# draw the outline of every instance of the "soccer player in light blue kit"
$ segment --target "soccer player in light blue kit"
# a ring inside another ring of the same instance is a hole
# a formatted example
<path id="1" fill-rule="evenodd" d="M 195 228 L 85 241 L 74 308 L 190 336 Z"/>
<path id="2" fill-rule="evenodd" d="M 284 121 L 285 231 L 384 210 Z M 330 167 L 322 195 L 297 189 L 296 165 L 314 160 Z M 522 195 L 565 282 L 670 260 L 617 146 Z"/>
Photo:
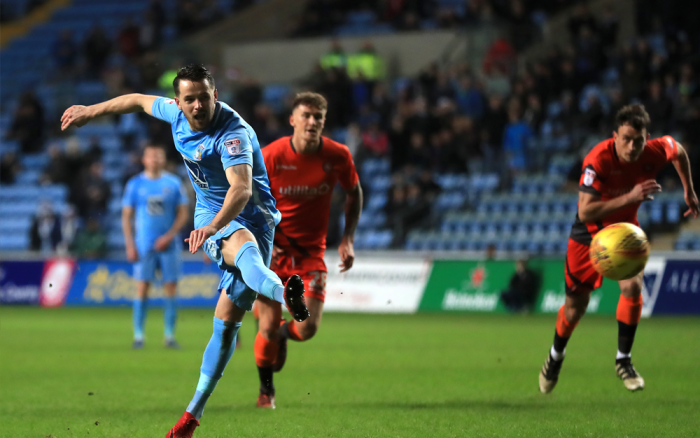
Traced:
<path id="1" fill-rule="evenodd" d="M 173 83 L 176 98 L 171 99 L 135 94 L 126 95 L 92 106 L 71 106 L 61 117 L 62 131 L 72 126 L 80 127 L 96 117 L 142 111 L 171 124 L 174 142 L 186 165 L 197 196 L 195 227 L 186 241 L 193 255 L 200 247 L 223 271 L 220 283 L 221 294 L 215 310 L 213 335 L 205 350 L 196 392 L 185 413 L 165 437 L 171 438 L 190 438 L 197 427 L 206 402 L 216 386 L 234 350 L 236 336 L 245 312 L 251 309 L 258 293 L 285 304 L 296 321 L 304 321 L 309 315 L 303 296 L 304 284 L 299 276 L 292 276 L 283 287 L 279 279 L 269 268 L 275 226 L 281 219 L 270 190 L 263 159 L 255 132 L 242 118 L 225 103 L 217 101 L 218 96 L 212 76 L 203 66 L 189 65 L 180 69 Z"/>
<path id="2" fill-rule="evenodd" d="M 165 347 L 177 349 L 179 345 L 174 338 L 174 330 L 177 316 L 176 305 L 176 288 L 180 273 L 180 263 L 181 242 L 174 239 L 187 221 L 188 213 L 188 200 L 186 191 L 179 177 L 164 171 L 166 156 L 163 148 L 153 145 L 147 145 L 144 149 L 142 161 L 145 171 L 133 177 L 128 181 L 122 202 L 122 226 L 128 260 L 134 263 L 133 277 L 137 282 L 137 295 L 133 303 L 134 350 L 142 348 L 144 339 L 143 330 L 146 318 L 148 293 L 151 284 L 156 278 L 156 269 L 160 270 L 165 295 L 164 318 Z M 137 233 L 134 239 L 132 224 L 133 217 Z"/>

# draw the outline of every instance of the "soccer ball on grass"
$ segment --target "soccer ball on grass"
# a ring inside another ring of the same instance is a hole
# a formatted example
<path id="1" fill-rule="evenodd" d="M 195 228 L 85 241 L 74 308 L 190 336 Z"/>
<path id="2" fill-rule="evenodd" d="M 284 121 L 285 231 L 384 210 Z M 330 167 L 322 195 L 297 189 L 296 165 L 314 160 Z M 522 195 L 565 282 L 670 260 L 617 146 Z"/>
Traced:
<path id="1" fill-rule="evenodd" d="M 635 276 L 644 269 L 649 256 L 650 246 L 646 234 L 638 227 L 629 223 L 617 223 L 606 227 L 597 233 L 590 246 L 590 259 L 596 271 L 603 276 L 616 281 L 629 279 Z"/>

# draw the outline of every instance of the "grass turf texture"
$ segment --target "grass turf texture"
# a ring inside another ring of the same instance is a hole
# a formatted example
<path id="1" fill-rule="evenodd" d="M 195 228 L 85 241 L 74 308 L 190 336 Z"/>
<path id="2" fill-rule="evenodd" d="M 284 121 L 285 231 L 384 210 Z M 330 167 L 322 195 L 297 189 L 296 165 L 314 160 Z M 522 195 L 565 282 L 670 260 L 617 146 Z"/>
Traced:
<path id="1" fill-rule="evenodd" d="M 538 393 L 537 376 L 553 337 L 555 317 L 515 317 L 469 314 L 367 315 L 327 314 L 317 338 L 303 345 L 290 342 L 290 353 L 284 372 L 276 375 L 277 411 L 255 409 L 259 383 L 253 357 L 254 322 L 248 315 L 241 330 L 242 348 L 237 350 L 208 405 L 195 437 L 356 437 L 499 436 L 528 437 L 613 436 L 620 437 L 697 436 L 700 426 L 700 351 L 697 347 L 700 320 L 688 318 L 657 318 L 641 321 L 633 357 L 648 386 L 642 393 L 629 393 L 614 374 L 617 326 L 613 317 L 586 317 L 571 340 L 558 387 L 548 396 Z M 0 437 L 162 437 L 183 413 L 196 387 L 201 356 L 211 332 L 212 310 L 182 310 L 177 334 L 183 350 L 166 350 L 162 344 L 162 312 L 150 311 L 145 350 L 132 352 L 129 309 L 50 309 L 0 308 Z"/>

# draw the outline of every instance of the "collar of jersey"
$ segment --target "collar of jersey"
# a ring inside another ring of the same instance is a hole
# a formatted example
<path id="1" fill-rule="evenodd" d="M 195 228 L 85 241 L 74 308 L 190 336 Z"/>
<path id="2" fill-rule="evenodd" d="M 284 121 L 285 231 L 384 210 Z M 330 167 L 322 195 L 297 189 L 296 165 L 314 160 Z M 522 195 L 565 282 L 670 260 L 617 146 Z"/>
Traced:
<path id="1" fill-rule="evenodd" d="M 307 154 L 298 154 L 293 143 L 293 138 L 291 135 L 289 138 L 289 143 L 291 148 L 295 155 L 304 156 Z M 323 145 L 323 136 L 321 136 L 320 139 L 320 144 L 317 153 L 322 151 Z"/>

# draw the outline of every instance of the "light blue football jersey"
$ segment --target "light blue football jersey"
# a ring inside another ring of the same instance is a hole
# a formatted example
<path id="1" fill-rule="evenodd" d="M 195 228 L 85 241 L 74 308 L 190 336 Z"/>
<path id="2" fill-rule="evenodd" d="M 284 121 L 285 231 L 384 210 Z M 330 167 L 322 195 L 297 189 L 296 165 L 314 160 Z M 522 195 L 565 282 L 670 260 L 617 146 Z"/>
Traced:
<path id="1" fill-rule="evenodd" d="M 202 132 L 192 131 L 184 115 L 173 99 L 161 98 L 155 100 L 152 107 L 152 115 L 171 124 L 175 146 L 182 156 L 197 197 L 195 213 L 195 227 L 199 228 L 209 224 L 212 215 L 220 211 L 230 185 L 226 177 L 225 169 L 234 165 L 247 164 L 252 167 L 252 196 L 236 220 L 252 231 L 263 232 L 273 228 L 281 221 L 281 215 L 276 208 L 276 202 L 270 191 L 269 181 L 257 137 L 253 129 L 229 106 L 222 102 L 217 102 L 210 128 Z"/>
<path id="2" fill-rule="evenodd" d="M 166 233 L 172 226 L 175 220 L 179 206 L 188 204 L 187 194 L 180 178 L 168 172 L 162 172 L 160 177 L 156 179 L 150 179 L 143 173 L 134 176 L 127 183 L 122 202 L 122 207 L 132 207 L 135 211 L 135 242 L 139 253 L 143 254 L 153 250 L 156 239 Z M 171 243 L 171 249 L 176 248 L 179 242 Z"/>

